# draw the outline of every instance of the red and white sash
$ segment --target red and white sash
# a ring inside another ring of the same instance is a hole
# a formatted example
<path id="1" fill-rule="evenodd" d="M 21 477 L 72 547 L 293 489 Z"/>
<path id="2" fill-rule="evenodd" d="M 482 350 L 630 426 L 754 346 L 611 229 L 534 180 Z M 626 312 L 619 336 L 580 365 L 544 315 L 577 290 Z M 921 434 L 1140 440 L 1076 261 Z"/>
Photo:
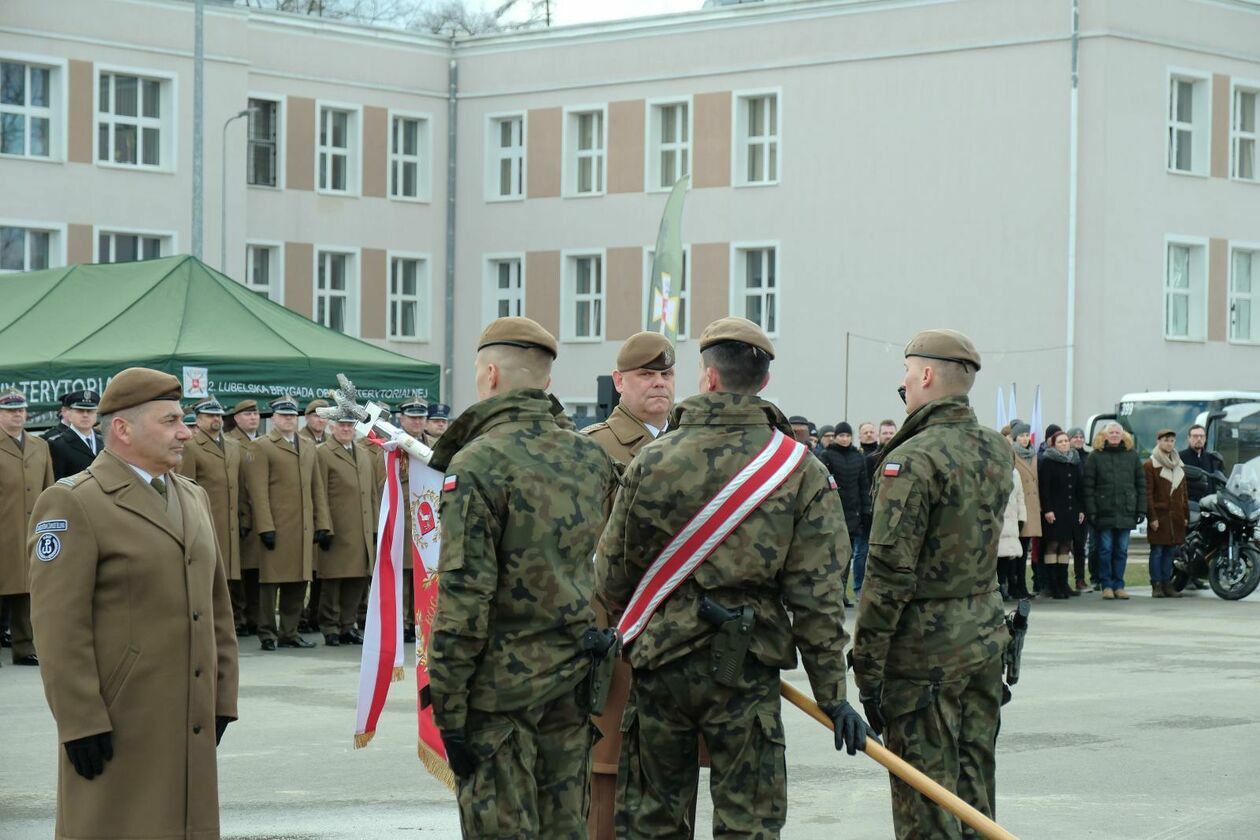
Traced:
<path id="1" fill-rule="evenodd" d="M 767 497 L 780 487 L 808 452 L 807 447 L 775 429 L 767 445 L 710 500 L 665 547 L 643 575 L 617 627 L 624 644 L 628 644 L 644 630 L 657 609 Z"/>

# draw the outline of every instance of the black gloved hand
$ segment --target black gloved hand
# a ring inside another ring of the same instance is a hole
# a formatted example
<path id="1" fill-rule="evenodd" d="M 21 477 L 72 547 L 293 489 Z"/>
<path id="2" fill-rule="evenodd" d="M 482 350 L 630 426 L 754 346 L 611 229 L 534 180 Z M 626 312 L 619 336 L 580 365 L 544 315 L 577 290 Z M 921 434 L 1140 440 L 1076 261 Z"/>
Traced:
<path id="1" fill-rule="evenodd" d="M 474 753 L 467 743 L 463 731 L 455 730 L 442 730 L 440 733 L 446 750 L 448 763 L 457 778 L 467 778 L 472 775 L 478 762 Z"/>
<path id="2" fill-rule="evenodd" d="M 881 735 L 886 727 L 886 722 L 882 715 L 877 697 L 861 697 L 860 701 L 863 706 L 868 726 L 876 736 Z"/>
<path id="3" fill-rule="evenodd" d="M 113 758 L 112 737 L 111 731 L 66 742 L 64 746 L 70 761 L 79 775 L 89 780 L 103 773 L 105 763 Z"/>
<path id="4" fill-rule="evenodd" d="M 244 525 L 239 525 L 239 534 L 241 538 L 246 537 L 251 531 L 251 527 Z"/>
<path id="5" fill-rule="evenodd" d="M 232 719 L 224 716 L 216 716 L 215 720 L 216 732 L 216 747 L 220 744 L 224 733 L 228 725 Z"/>
<path id="6" fill-rule="evenodd" d="M 320 548 L 326 551 L 330 549 L 333 541 L 333 534 L 324 529 L 317 529 L 314 535 L 314 542 L 318 544 Z"/>
<path id="7" fill-rule="evenodd" d="M 276 536 L 275 531 L 265 531 L 258 534 L 261 541 L 267 550 L 274 551 L 276 544 Z"/>
<path id="8" fill-rule="evenodd" d="M 837 751 L 844 750 L 850 755 L 856 755 L 857 750 L 864 750 L 869 727 L 859 714 L 846 700 L 842 700 L 836 705 L 823 709 L 833 721 L 835 736 L 835 746 Z"/>

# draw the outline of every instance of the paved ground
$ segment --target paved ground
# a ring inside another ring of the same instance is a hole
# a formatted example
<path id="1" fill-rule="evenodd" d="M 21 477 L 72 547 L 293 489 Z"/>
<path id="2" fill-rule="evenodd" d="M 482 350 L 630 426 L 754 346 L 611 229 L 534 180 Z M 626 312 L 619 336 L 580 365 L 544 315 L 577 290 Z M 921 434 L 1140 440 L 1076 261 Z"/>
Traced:
<path id="1" fill-rule="evenodd" d="M 1260 826 L 1260 595 L 1240 603 L 1224 603 L 1208 593 L 1190 593 L 1181 601 L 1102 602 L 1095 593 L 1066 603 L 1039 601 L 1034 610 L 1023 679 L 1006 714 L 999 742 L 999 817 L 1020 838 L 1178 838 L 1256 838 Z M 247 639 L 242 658 L 241 721 L 229 728 L 219 755 L 224 837 L 242 840 L 379 840 L 459 837 L 451 796 L 424 773 L 415 757 L 411 697 L 404 684 L 396 685 L 376 740 L 365 750 L 351 750 L 357 665 L 355 648 L 260 653 L 255 639 Z M 811 840 L 891 837 L 886 777 L 872 761 L 835 754 L 824 731 L 793 709 L 787 709 L 790 810 L 785 837 Z M 55 734 L 35 669 L 6 667 L 0 670 L 0 839 L 51 838 L 55 782 Z M 702 797 L 699 837 L 711 832 L 706 796 Z M 797 671 L 788 678 L 807 690 L 804 673 Z"/>

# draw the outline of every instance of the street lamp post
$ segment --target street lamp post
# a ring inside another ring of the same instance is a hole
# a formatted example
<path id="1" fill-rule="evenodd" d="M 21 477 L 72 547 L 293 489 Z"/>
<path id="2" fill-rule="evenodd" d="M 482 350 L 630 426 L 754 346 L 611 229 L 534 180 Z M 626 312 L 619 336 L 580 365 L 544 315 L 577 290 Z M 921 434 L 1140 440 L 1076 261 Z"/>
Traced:
<path id="1" fill-rule="evenodd" d="M 221 154 L 221 182 L 220 203 L 221 207 L 220 222 L 220 271 L 227 274 L 226 260 L 226 246 L 227 242 L 226 227 L 226 213 L 227 166 L 226 162 L 227 152 L 227 128 L 233 121 L 248 116 L 252 109 L 247 108 L 242 110 L 225 121 L 222 131 Z"/>

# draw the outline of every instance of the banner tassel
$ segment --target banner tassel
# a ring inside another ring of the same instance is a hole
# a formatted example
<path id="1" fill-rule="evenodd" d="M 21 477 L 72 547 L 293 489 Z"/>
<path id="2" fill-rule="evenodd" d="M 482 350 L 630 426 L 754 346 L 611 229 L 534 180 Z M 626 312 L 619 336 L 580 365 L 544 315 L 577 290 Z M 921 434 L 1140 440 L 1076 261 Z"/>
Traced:
<path id="1" fill-rule="evenodd" d="M 449 765 L 426 744 L 422 741 L 418 741 L 418 756 L 428 772 L 437 779 L 452 792 L 456 791 L 455 777 Z"/>
<path id="2" fill-rule="evenodd" d="M 376 732 L 372 731 L 354 734 L 354 749 L 360 749 L 365 747 L 373 738 Z"/>
<path id="3" fill-rule="evenodd" d="M 404 680 L 404 668 L 400 666 L 393 669 L 391 678 L 391 682 L 398 682 Z"/>

